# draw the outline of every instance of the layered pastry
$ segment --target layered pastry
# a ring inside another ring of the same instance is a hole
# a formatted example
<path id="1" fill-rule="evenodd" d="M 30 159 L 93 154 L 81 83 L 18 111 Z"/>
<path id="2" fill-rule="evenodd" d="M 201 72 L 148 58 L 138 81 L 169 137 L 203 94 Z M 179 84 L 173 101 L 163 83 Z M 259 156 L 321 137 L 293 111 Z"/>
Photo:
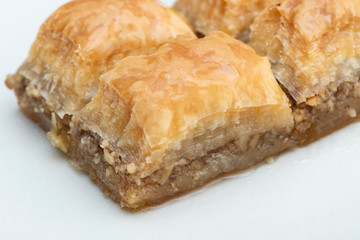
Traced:
<path id="1" fill-rule="evenodd" d="M 205 35 L 216 30 L 220 30 L 234 37 L 243 41 L 247 41 L 249 36 L 249 27 L 256 17 L 272 0 L 177 0 L 174 6 L 174 8 L 183 14 L 188 20 L 198 34 Z"/>
<path id="2" fill-rule="evenodd" d="M 333 1 L 327 0 L 287 0 L 275 2 L 259 15 L 251 27 L 250 43 L 260 55 L 266 56 L 270 59 L 275 76 L 289 96 L 292 102 L 295 121 L 295 135 L 300 144 L 305 144 L 317 139 L 357 119 L 360 107 L 360 0 Z"/>
<path id="3" fill-rule="evenodd" d="M 267 157 L 278 153 L 294 145 L 290 135 L 293 127 L 293 118 L 289 101 L 272 74 L 269 61 L 265 58 L 258 56 L 251 47 L 221 32 L 214 32 L 201 39 L 192 39 L 180 37 L 162 46 L 153 54 L 127 57 L 120 61 L 114 69 L 102 75 L 99 91 L 87 105 L 73 117 L 71 136 L 72 147 L 69 153 L 73 165 L 87 172 L 106 194 L 123 206 L 130 208 L 136 208 L 161 201 L 173 195 L 190 190 L 202 185 L 222 173 L 247 168 Z"/>
<path id="4" fill-rule="evenodd" d="M 67 152 L 68 145 L 64 145 L 62 140 L 68 138 L 69 123 L 73 114 L 77 112 L 89 102 L 98 89 L 100 75 L 112 68 L 119 60 L 130 55 L 153 53 L 162 43 L 179 35 L 183 35 L 196 38 L 190 27 L 178 13 L 161 5 L 157 1 L 151 0 L 77 0 L 64 5 L 54 12 L 44 23 L 41 27 L 36 40 L 33 44 L 28 57 L 16 74 L 9 76 L 6 82 L 9 87 L 15 89 L 21 110 L 30 118 L 41 125 L 46 130 L 52 129 L 48 135 L 54 145 Z"/>

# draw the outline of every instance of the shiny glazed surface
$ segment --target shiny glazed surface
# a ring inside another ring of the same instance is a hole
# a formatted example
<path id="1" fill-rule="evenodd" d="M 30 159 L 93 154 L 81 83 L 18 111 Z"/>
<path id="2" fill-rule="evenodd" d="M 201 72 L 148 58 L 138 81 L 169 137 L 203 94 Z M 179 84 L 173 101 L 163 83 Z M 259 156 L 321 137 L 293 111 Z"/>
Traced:
<path id="1" fill-rule="evenodd" d="M 249 36 L 249 30 L 250 24 L 254 21 L 255 17 L 273 0 L 179 0 L 175 3 L 174 8 L 183 14 L 194 28 L 194 30 L 205 35 L 217 30 L 222 31 L 240 40 L 247 41 Z"/>
<path id="2" fill-rule="evenodd" d="M 47 19 L 41 27 L 36 40 L 33 44 L 28 58 L 20 69 L 18 73 L 31 79 L 37 78 L 46 80 L 31 83 L 39 89 L 42 96 L 46 98 L 48 106 L 61 117 L 66 114 L 72 114 L 82 108 L 91 98 L 97 90 L 100 75 L 113 67 L 115 63 L 126 56 L 152 52 L 160 45 L 178 35 L 194 36 L 190 28 L 182 18 L 172 10 L 163 6 L 159 2 L 151 0 L 77 0 L 68 3 L 59 8 Z"/>

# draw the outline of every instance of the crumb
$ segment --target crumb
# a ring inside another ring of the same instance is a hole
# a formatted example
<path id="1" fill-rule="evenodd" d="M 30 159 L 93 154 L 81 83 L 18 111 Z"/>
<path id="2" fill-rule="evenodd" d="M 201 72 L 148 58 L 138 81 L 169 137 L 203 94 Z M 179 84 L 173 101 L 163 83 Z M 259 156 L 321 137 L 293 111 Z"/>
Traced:
<path id="1" fill-rule="evenodd" d="M 306 100 L 306 104 L 310 106 L 314 106 L 318 105 L 321 101 L 321 98 L 319 96 L 316 96 L 309 98 Z"/>
<path id="2" fill-rule="evenodd" d="M 127 165 L 127 170 L 129 174 L 134 174 L 136 172 L 137 168 L 135 164 L 136 163 L 131 163 Z"/>
<path id="3" fill-rule="evenodd" d="M 275 158 L 273 157 L 269 157 L 264 160 L 269 164 L 273 164 L 275 162 Z"/>
<path id="4" fill-rule="evenodd" d="M 355 109 L 354 108 L 351 108 L 347 109 L 347 111 L 348 115 L 352 118 L 355 118 L 357 115 L 357 113 Z"/>
<path id="5" fill-rule="evenodd" d="M 112 174 L 113 176 L 113 169 L 110 167 L 106 168 L 106 169 L 105 173 L 107 178 L 111 177 Z"/>
<path id="6" fill-rule="evenodd" d="M 109 147 L 109 141 L 107 140 L 103 140 L 101 144 L 101 148 L 104 148 Z"/>
<path id="7" fill-rule="evenodd" d="M 93 160 L 95 164 L 98 164 L 100 162 L 100 158 L 99 154 L 96 153 L 94 159 Z"/>
<path id="8" fill-rule="evenodd" d="M 107 162 L 111 165 L 114 165 L 115 164 L 115 160 L 113 156 L 106 147 L 104 150 L 104 157 Z"/>

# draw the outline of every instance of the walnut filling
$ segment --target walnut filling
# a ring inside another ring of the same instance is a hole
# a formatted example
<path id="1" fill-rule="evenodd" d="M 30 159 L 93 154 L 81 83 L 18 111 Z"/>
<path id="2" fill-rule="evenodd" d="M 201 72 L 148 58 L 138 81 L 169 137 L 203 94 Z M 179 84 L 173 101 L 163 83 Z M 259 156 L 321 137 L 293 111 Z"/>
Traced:
<path id="1" fill-rule="evenodd" d="M 298 104 L 290 97 L 289 97 L 292 101 L 292 106 L 295 122 L 294 137 L 295 135 L 300 144 L 307 144 L 344 126 L 358 119 L 358 114 L 360 111 L 360 82 L 344 81 L 346 82 L 334 82 L 330 83 L 325 92 L 307 99 L 306 102 Z"/>
<path id="2" fill-rule="evenodd" d="M 219 148 L 208 152 L 205 156 L 192 159 L 181 158 L 175 163 L 157 171 L 147 177 L 143 178 L 134 163 L 126 163 L 116 152 L 116 146 L 111 146 L 108 141 L 103 139 L 96 134 L 79 129 L 75 133 L 72 129 L 72 146 L 77 145 L 69 153 L 73 165 L 80 167 L 83 171 L 88 172 L 94 181 L 98 184 L 106 194 L 116 201 L 120 202 L 122 206 L 135 208 L 162 201 L 169 196 L 196 188 L 203 185 L 220 174 L 233 171 L 237 169 L 246 169 L 267 157 L 280 152 L 294 145 L 294 141 L 289 138 L 290 129 L 279 131 L 270 131 L 263 133 L 239 138 L 230 142 Z"/>
<path id="3" fill-rule="evenodd" d="M 46 131 L 49 131 L 51 128 L 51 112 L 48 108 L 46 104 L 45 100 L 40 94 L 38 90 L 34 86 L 30 85 L 31 80 L 28 79 L 22 76 L 12 76 L 13 83 L 12 87 L 14 87 L 15 92 L 18 99 L 20 109 L 25 115 L 38 124 Z"/>

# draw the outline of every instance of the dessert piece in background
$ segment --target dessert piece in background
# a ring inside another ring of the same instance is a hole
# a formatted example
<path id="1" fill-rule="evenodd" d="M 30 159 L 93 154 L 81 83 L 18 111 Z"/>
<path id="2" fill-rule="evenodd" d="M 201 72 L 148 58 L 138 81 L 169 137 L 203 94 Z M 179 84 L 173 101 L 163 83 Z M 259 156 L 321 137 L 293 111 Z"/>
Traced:
<path id="1" fill-rule="evenodd" d="M 284 1 L 276 1 L 260 14 L 251 27 L 250 45 L 262 56 L 267 56 L 272 64 L 272 69 L 277 79 L 292 101 L 295 123 L 295 135 L 299 144 L 305 144 L 313 141 L 357 119 L 360 107 L 360 0 L 333 1 L 329 0 L 286 0 Z"/>
<path id="2" fill-rule="evenodd" d="M 173 7 L 185 16 L 193 27 L 195 32 L 201 35 L 205 35 L 216 30 L 220 30 L 236 38 L 246 42 L 249 37 L 249 27 L 256 17 L 272 0 L 178 0 Z"/>
<path id="3" fill-rule="evenodd" d="M 268 58 L 259 57 L 251 47 L 221 32 L 214 32 L 201 39 L 192 39 L 181 37 L 163 45 L 153 54 L 127 57 L 120 61 L 114 69 L 102 75 L 99 90 L 90 103 L 73 117 L 73 126 L 71 130 L 72 146 L 69 152 L 73 165 L 87 172 L 105 193 L 124 207 L 136 208 L 165 200 L 171 196 L 199 187 L 222 173 L 248 168 L 267 157 L 271 156 L 295 145 L 290 138 L 293 127 L 293 118 L 289 101 L 273 76 Z"/>
<path id="4" fill-rule="evenodd" d="M 53 144 L 67 153 L 69 147 L 68 134 L 71 116 L 87 104 L 98 89 L 100 75 L 113 67 L 120 59 L 130 55 L 145 54 L 153 52 L 163 43 L 180 35 L 196 38 L 191 29 L 179 14 L 172 10 L 163 6 L 158 1 L 148 0 L 80 0 L 69 2 L 58 9 L 45 21 L 41 27 L 36 40 L 33 44 L 28 57 L 19 69 L 16 74 L 9 76 L 6 81 L 8 88 L 14 88 L 22 111 L 30 118 L 36 122 L 47 131 L 51 130 L 48 135 Z"/>

